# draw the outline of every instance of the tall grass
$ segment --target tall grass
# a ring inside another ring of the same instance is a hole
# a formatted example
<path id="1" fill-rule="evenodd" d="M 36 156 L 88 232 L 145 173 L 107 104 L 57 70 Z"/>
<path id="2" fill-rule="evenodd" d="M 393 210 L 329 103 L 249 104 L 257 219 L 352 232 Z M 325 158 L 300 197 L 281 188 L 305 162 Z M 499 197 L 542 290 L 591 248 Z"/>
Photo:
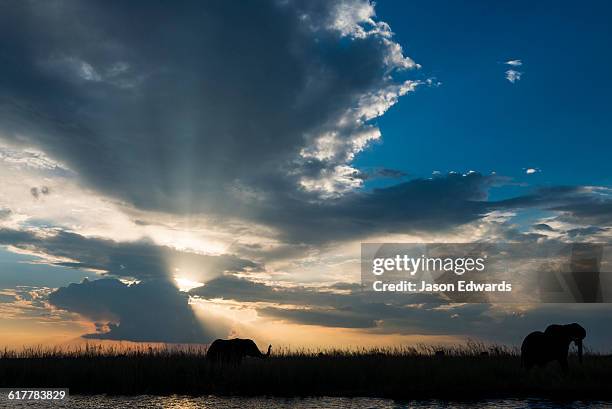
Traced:
<path id="1" fill-rule="evenodd" d="M 464 345 L 444 346 L 421 345 L 387 348 L 338 349 L 304 349 L 276 348 L 269 359 L 245 359 L 241 365 L 213 365 L 205 360 L 206 347 L 200 346 L 135 346 L 125 347 L 92 345 L 70 348 L 31 348 L 18 351 L 6 350 L 0 352 L 0 387 L 69 387 L 72 394 L 209 394 L 232 395 L 309 396 L 371 396 L 412 399 L 424 398 L 475 399 L 494 397 L 516 397 L 535 396 L 578 399 L 604 399 L 612 397 L 612 356 L 587 353 L 582 366 L 571 356 L 569 373 L 563 373 L 555 362 L 545 368 L 526 371 L 521 368 L 517 348 L 473 342 Z M 436 355 L 436 351 L 444 351 L 444 356 Z"/>

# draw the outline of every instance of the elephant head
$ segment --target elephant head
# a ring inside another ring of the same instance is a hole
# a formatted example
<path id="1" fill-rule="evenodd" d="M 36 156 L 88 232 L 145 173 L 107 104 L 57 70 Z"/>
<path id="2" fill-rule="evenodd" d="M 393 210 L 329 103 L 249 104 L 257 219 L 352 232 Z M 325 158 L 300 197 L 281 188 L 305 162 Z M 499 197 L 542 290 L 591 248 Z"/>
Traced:
<path id="1" fill-rule="evenodd" d="M 259 349 L 253 340 L 249 339 L 237 339 L 232 341 L 236 342 L 239 346 L 237 348 L 244 356 L 248 356 L 260 358 L 265 358 L 270 356 L 272 346 L 270 344 L 268 347 L 267 354 L 263 354 Z"/>
<path id="2" fill-rule="evenodd" d="M 572 341 L 577 346 L 578 352 L 579 362 L 582 363 L 583 353 L 583 340 L 586 336 L 586 330 L 580 325 L 576 323 L 561 325 L 551 325 L 545 329 L 545 334 L 558 340 L 568 346 Z"/>

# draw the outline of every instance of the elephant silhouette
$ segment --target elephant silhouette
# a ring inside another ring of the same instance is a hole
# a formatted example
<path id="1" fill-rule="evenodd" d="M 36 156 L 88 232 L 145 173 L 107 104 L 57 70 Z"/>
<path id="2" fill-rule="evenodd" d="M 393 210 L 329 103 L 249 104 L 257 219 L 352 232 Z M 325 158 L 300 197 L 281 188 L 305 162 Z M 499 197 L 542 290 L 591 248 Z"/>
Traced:
<path id="1" fill-rule="evenodd" d="M 268 346 L 267 354 L 263 354 L 258 348 L 254 341 L 250 339 L 241 339 L 237 338 L 228 340 L 218 339 L 211 344 L 206 355 L 207 360 L 214 363 L 222 363 L 237 364 L 241 363 L 244 358 L 248 356 L 250 357 L 263 358 L 269 357 L 271 350 L 271 345 Z"/>
<path id="2" fill-rule="evenodd" d="M 578 349 L 579 362 L 582 363 L 583 351 L 583 340 L 586 336 L 586 331 L 583 327 L 576 323 L 561 325 L 555 324 L 548 326 L 544 332 L 538 331 L 533 332 L 526 336 L 521 347 L 521 363 L 522 367 L 529 369 L 536 365 L 542 367 L 552 361 L 558 361 L 564 371 L 568 370 L 568 353 L 571 342 L 574 342 Z"/>

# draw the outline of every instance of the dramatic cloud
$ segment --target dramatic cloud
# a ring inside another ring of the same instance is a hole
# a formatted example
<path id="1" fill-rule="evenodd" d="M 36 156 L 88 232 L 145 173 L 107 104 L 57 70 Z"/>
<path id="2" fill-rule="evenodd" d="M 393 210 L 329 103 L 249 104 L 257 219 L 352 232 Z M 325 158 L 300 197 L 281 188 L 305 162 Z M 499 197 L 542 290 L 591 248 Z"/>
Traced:
<path id="1" fill-rule="evenodd" d="M 155 280 L 137 284 L 127 285 L 115 279 L 103 279 L 94 281 L 86 281 L 61 288 L 49 295 L 49 303 L 55 307 L 82 315 L 95 322 L 98 332 L 85 335 L 86 338 L 139 341 L 146 342 L 206 343 L 211 341 L 216 335 L 203 328 L 188 304 L 188 295 L 179 291 L 176 287 L 167 281 Z"/>
<path id="2" fill-rule="evenodd" d="M 532 226 L 534 230 L 545 234 L 539 237 L 572 242 L 577 241 L 583 241 L 608 242 L 612 236 L 612 193 L 609 188 L 601 187 L 577 186 L 568 186 L 565 187 L 540 188 L 527 195 L 507 200 L 491 203 L 492 208 L 516 211 L 536 209 L 545 211 L 550 214 L 544 219 Z M 523 234 L 521 240 L 527 239 Z M 507 229 L 506 234 L 511 232 Z"/>
<path id="3" fill-rule="evenodd" d="M 358 284 L 333 284 L 326 287 L 275 287 L 228 275 L 224 275 L 209 282 L 204 286 L 190 290 L 190 294 L 207 299 L 221 298 L 235 301 L 257 303 L 258 312 L 262 315 L 304 324 L 348 328 L 373 328 L 377 326 L 377 321 L 383 316 L 388 319 L 397 318 L 410 311 L 414 306 L 406 306 L 406 295 L 385 294 L 383 295 L 363 292 Z M 416 295 L 408 300 L 412 304 L 428 302 L 439 305 L 437 296 L 423 295 Z"/>
<path id="4" fill-rule="evenodd" d="M 611 230 L 609 228 L 605 228 L 594 226 L 588 226 L 590 227 L 577 228 L 571 229 L 566 232 L 569 237 L 574 239 L 577 238 L 589 238 L 595 235 L 607 232 Z"/>
<path id="5" fill-rule="evenodd" d="M 0 161 L 8 163 L 20 169 L 28 168 L 40 170 L 43 170 L 49 173 L 54 173 L 65 174 L 70 171 L 62 164 L 51 159 L 42 152 L 30 148 L 20 149 L 0 144 Z"/>
<path id="6" fill-rule="evenodd" d="M 366 1 L 268 1 L 253 3 L 226 2 L 142 5 L 122 3 L 110 7 L 104 2 L 14 2 L 0 15 L 0 46 L 11 63 L 0 64 L 3 92 L 0 96 L 0 133 L 15 143 L 34 145 L 64 163 L 91 187 L 144 208 L 186 213 L 203 211 L 244 215 L 253 200 L 284 200 L 280 195 L 309 191 L 313 195 L 335 195 L 359 186 L 359 180 L 348 176 L 351 159 L 381 132 L 369 121 L 383 114 L 400 96 L 414 90 L 422 81 L 399 78 L 402 71 L 418 67 L 392 38 L 389 25 L 375 20 L 373 5 Z M 181 21 L 169 29 L 163 22 Z"/>
<path id="7" fill-rule="evenodd" d="M 205 298 L 222 298 L 240 302 L 255 303 L 255 307 L 262 316 L 294 323 L 340 328 L 359 328 L 365 331 L 378 334 L 433 335 L 447 335 L 463 337 L 479 337 L 484 340 L 519 345 L 524 335 L 534 330 L 542 329 L 551 323 L 581 322 L 589 329 L 590 337 L 596 340 L 605 340 L 612 335 L 611 329 L 601 327 L 598 323 L 610 313 L 607 305 L 562 305 L 550 304 L 507 308 L 502 305 L 480 304 L 442 304 L 434 295 L 377 294 L 363 291 L 358 284 L 337 284 L 322 288 L 292 287 L 275 287 L 230 276 L 223 276 L 212 281 L 206 286 L 192 290 L 190 294 Z M 609 346 L 601 341 L 590 345 L 596 349 L 608 350 Z"/>
<path id="8" fill-rule="evenodd" d="M 387 168 L 372 168 L 374 169 L 365 170 L 360 173 L 360 175 L 364 180 L 369 179 L 385 178 L 392 179 L 400 179 L 409 175 L 405 172 L 400 170 Z"/>
<path id="9" fill-rule="evenodd" d="M 454 174 L 428 179 L 415 179 L 386 188 L 378 189 L 368 192 L 356 192 L 337 198 L 315 203 L 293 200 L 274 205 L 260 213 L 260 219 L 269 225 L 282 227 L 285 240 L 303 242 L 321 242 L 352 238 L 357 239 L 373 234 L 443 230 L 481 218 L 487 213 L 491 203 L 486 202 L 488 188 L 500 180 L 494 176 L 484 176 L 474 172 L 466 174 Z M 308 223 L 300 222 L 308 219 Z"/>
<path id="10" fill-rule="evenodd" d="M 519 197 L 498 202 L 492 205 L 492 207 L 509 209 L 536 208 L 558 212 L 560 220 L 573 223 L 594 225 L 602 227 L 612 225 L 612 192 L 609 188 L 601 187 L 575 186 L 564 186 L 538 189 L 532 193 Z"/>
<path id="11" fill-rule="evenodd" d="M 533 226 L 534 229 L 547 232 L 551 232 L 555 230 L 550 226 L 548 224 L 542 223 L 540 223 Z"/>
<path id="12" fill-rule="evenodd" d="M 8 245 L 40 256 L 51 264 L 76 268 L 88 269 L 121 277 L 134 278 L 141 280 L 162 278 L 169 279 L 178 271 L 184 271 L 192 280 L 206 280 L 228 271 L 237 272 L 260 267 L 255 263 L 230 255 L 205 255 L 179 251 L 165 246 L 158 246 L 148 241 L 122 242 L 86 237 L 65 231 L 44 231 L 37 232 L 0 229 L 0 245 Z"/>
<path id="13" fill-rule="evenodd" d="M 227 3 L 152 4 L 145 7 L 128 3 L 114 4 L 59 1 L 49 2 L 16 2 L 0 16 L 0 45 L 12 63 L 0 65 L 4 87 L 0 99 L 0 133 L 15 146 L 32 146 L 17 160 L 69 169 L 88 187 L 140 208 L 184 215 L 201 214 L 217 218 L 221 224 L 233 218 L 269 227 L 283 240 L 296 244 L 359 238 L 377 233 L 444 230 L 476 220 L 487 213 L 486 192 L 493 178 L 472 174 L 411 181 L 368 192 L 362 187 L 367 177 L 399 177 L 401 173 L 385 171 L 369 173 L 352 167 L 354 157 L 382 134 L 373 121 L 385 113 L 401 96 L 433 82 L 410 75 L 419 65 L 404 55 L 387 24 L 377 20 L 372 3 L 360 0 L 346 1 Z M 32 187 L 32 195 L 40 198 L 45 194 L 40 186 Z M 169 27 L 159 21 L 181 21 L 180 26 Z M 505 64 L 515 68 L 523 63 L 512 59 Z"/>
<path id="14" fill-rule="evenodd" d="M 0 177 L 3 187 L 0 197 L 0 245 L 38 256 L 40 261 L 139 281 L 131 286 L 114 279 L 87 281 L 57 290 L 48 298 L 55 307 L 84 315 L 98 324 L 97 338 L 186 342 L 208 340 L 211 334 L 197 326 L 187 296 L 172 284 L 174 278 L 207 284 L 191 291 L 191 295 L 211 299 L 220 297 L 261 304 L 257 311 L 264 316 L 301 323 L 402 333 L 468 332 L 468 321 L 476 332 L 494 322 L 486 306 L 455 306 L 451 314 L 428 297 L 408 305 L 404 299 L 365 299 L 351 284 L 315 289 L 304 287 L 274 287 L 226 275 L 230 273 L 291 276 L 290 272 L 266 270 L 270 259 L 307 257 L 324 247 L 387 234 L 446 233 L 457 227 L 481 222 L 500 229 L 494 236 L 510 240 L 538 241 L 544 234 L 526 233 L 486 219 L 494 213 L 536 208 L 555 212 L 554 229 L 572 237 L 606 233 L 612 211 L 608 192 L 586 187 L 543 189 L 521 197 L 496 202 L 488 200 L 488 189 L 505 180 L 471 171 L 405 181 L 403 172 L 388 168 L 357 169 L 353 159 L 382 136 L 375 121 L 404 96 L 424 86 L 438 86 L 437 82 L 417 74 L 419 65 L 405 55 L 388 25 L 376 18 L 373 4 L 366 0 L 225 2 L 139 3 L 129 2 L 9 1 L 0 12 Z M 513 83 L 521 79 L 521 60 L 506 61 L 506 78 Z M 394 186 L 368 190 L 363 181 L 374 178 L 398 179 Z M 207 245 L 218 244 L 214 256 Z"/>

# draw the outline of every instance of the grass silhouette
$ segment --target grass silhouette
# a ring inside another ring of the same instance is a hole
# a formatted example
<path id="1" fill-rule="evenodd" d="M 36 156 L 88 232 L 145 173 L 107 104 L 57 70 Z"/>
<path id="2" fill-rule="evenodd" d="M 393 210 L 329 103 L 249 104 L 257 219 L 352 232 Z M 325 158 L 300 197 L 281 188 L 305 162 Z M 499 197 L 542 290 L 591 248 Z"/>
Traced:
<path id="1" fill-rule="evenodd" d="M 420 345 L 413 347 L 318 350 L 279 348 L 267 359 L 246 358 L 240 365 L 213 365 L 205 360 L 206 347 L 196 346 L 134 346 L 122 348 L 112 346 L 88 345 L 71 349 L 53 348 L 31 348 L 18 351 L 6 350 L 0 353 L 0 387 L 69 387 L 71 394 L 119 394 L 123 395 L 156 394 L 307 396 L 362 396 L 404 399 L 438 398 L 451 399 L 475 399 L 505 397 L 549 397 L 563 399 L 612 399 L 612 356 L 592 353 L 585 354 L 584 364 L 579 365 L 575 356 L 570 357 L 570 371 L 564 374 L 555 363 L 528 371 L 520 369 L 520 357 L 517 348 L 473 343 L 448 347 Z"/>

